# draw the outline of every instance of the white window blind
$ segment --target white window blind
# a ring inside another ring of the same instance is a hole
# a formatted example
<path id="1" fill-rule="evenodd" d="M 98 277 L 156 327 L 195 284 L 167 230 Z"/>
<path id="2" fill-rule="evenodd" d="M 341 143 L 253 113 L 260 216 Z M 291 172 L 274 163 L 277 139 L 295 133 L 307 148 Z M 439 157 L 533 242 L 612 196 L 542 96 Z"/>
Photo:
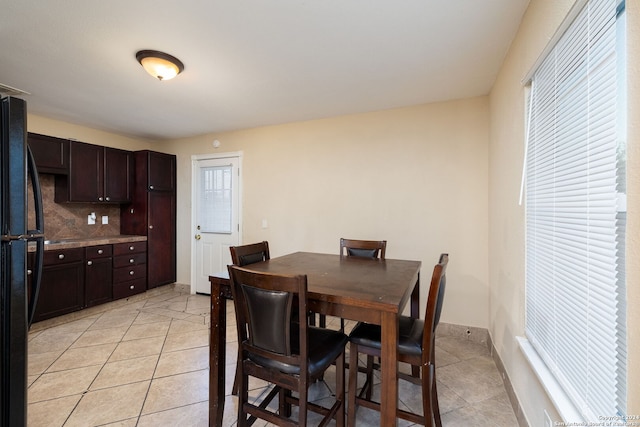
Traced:
<path id="1" fill-rule="evenodd" d="M 529 340 L 585 419 L 597 421 L 599 416 L 626 415 L 626 345 L 624 263 L 624 213 L 618 212 L 618 199 L 625 175 L 619 170 L 625 157 L 620 155 L 618 136 L 619 71 L 620 47 L 617 43 L 616 30 L 618 0 L 589 0 L 533 75 L 526 167 L 526 333 Z"/>

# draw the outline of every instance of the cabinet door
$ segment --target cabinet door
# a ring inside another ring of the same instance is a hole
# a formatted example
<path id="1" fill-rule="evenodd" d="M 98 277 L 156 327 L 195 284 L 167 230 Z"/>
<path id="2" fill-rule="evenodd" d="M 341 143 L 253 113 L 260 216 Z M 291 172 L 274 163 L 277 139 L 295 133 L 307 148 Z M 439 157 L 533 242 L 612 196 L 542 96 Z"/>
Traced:
<path id="1" fill-rule="evenodd" d="M 148 189 L 154 191 L 175 191 L 175 176 L 176 158 L 172 155 L 154 152 L 148 152 Z"/>
<path id="2" fill-rule="evenodd" d="M 104 192 L 104 200 L 107 202 L 115 202 L 122 203 L 131 201 L 132 157 L 132 153 L 128 151 L 111 148 L 104 148 L 104 175 L 105 173 L 104 183 L 105 187 Z"/>
<path id="3" fill-rule="evenodd" d="M 69 170 L 69 140 L 38 134 L 28 133 L 28 144 L 31 149 L 39 173 L 68 174 Z"/>
<path id="4" fill-rule="evenodd" d="M 43 267 L 41 285 L 34 315 L 34 322 L 40 321 L 79 310 L 83 307 L 84 299 L 83 284 L 84 286 L 84 267 L 82 261 L 77 261 L 70 263 Z"/>
<path id="5" fill-rule="evenodd" d="M 176 246 L 175 223 L 175 200 L 174 193 L 152 191 L 148 193 L 149 211 L 149 224 L 147 246 L 148 258 L 147 262 L 148 272 L 147 276 L 148 284 L 148 288 L 153 288 L 157 286 L 174 282 L 176 278 L 176 255 L 175 250 Z"/>
<path id="6" fill-rule="evenodd" d="M 112 245 L 100 245 L 85 248 L 85 284 L 84 288 L 85 292 L 85 307 L 88 307 L 104 303 L 112 300 Z"/>
<path id="7" fill-rule="evenodd" d="M 96 202 L 103 201 L 104 194 L 103 193 L 104 185 L 103 181 L 104 173 L 104 148 L 100 146 L 72 141 L 70 143 L 70 167 L 68 181 L 68 202 Z"/>

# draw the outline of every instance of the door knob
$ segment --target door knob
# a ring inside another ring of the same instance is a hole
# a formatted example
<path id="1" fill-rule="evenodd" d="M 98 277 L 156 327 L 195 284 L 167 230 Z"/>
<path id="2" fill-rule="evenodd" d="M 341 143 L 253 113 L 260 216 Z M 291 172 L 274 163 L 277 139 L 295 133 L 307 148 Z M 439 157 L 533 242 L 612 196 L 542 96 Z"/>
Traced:
<path id="1" fill-rule="evenodd" d="M 200 234 L 196 234 L 195 237 L 196 240 L 200 240 L 201 239 L 201 235 Z"/>

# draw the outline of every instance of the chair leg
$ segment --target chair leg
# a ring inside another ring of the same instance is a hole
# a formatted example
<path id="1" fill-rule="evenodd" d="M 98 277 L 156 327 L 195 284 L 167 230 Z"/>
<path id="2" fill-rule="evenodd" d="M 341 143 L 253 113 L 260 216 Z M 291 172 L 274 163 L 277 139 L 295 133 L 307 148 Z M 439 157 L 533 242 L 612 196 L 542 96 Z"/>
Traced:
<path id="1" fill-rule="evenodd" d="M 433 376 L 433 365 L 429 364 L 421 368 L 423 369 L 422 376 L 422 387 L 423 409 L 425 427 L 435 427 L 434 418 L 434 409 L 432 406 L 433 400 L 432 396 L 433 384 L 434 377 Z"/>
<path id="2" fill-rule="evenodd" d="M 355 426 L 355 417 L 357 409 L 356 404 L 357 383 L 358 369 L 358 347 L 355 343 L 350 343 L 349 379 L 347 423 L 347 427 L 351 427 Z"/>
<path id="3" fill-rule="evenodd" d="M 373 384 L 374 359 L 374 357 L 370 355 L 367 355 L 366 377 L 367 379 L 368 388 L 366 392 L 366 396 L 365 396 L 367 400 L 371 400 L 372 396 Z"/>
<path id="4" fill-rule="evenodd" d="M 344 427 L 345 425 L 345 366 L 345 354 L 344 349 L 343 351 L 336 361 L 336 396 L 340 402 L 340 406 L 336 414 L 336 427 Z"/>
<path id="5" fill-rule="evenodd" d="M 442 427 L 442 421 L 440 415 L 438 398 L 436 381 L 435 366 L 433 370 L 432 397 L 432 408 L 436 427 Z"/>
<path id="6" fill-rule="evenodd" d="M 248 401 L 248 378 L 241 369 L 240 365 L 238 365 L 236 378 L 238 381 L 238 404 L 237 427 L 245 427 L 248 425 L 247 421 L 247 417 L 243 410 L 244 403 Z"/>

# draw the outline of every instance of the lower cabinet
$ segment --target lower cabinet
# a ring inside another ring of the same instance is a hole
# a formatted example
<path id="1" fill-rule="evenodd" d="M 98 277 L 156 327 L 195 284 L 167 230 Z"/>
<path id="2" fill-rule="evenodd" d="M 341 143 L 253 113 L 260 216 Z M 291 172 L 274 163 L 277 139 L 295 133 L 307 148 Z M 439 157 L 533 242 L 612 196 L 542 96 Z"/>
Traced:
<path id="1" fill-rule="evenodd" d="M 146 291 L 147 287 L 147 246 L 145 241 L 137 242 L 99 245 L 86 247 L 45 251 L 41 283 L 33 321 L 37 322 L 93 306 L 105 303 L 115 299 L 125 298 Z M 35 258 L 30 255 L 29 259 L 31 269 Z"/>
<path id="2" fill-rule="evenodd" d="M 89 307 L 111 301 L 113 299 L 112 284 L 112 245 L 106 245 L 93 246 L 85 248 L 85 307 Z"/>
<path id="3" fill-rule="evenodd" d="M 34 315 L 34 322 L 40 321 L 82 309 L 84 305 L 84 248 L 73 248 L 60 250 L 46 251 L 44 255 L 44 262 L 40 289 Z"/>
<path id="4" fill-rule="evenodd" d="M 113 245 L 113 251 L 114 255 L 113 264 L 113 299 L 125 298 L 143 292 L 147 289 L 146 263 L 147 255 L 147 249 L 146 242 L 140 242 L 122 243 Z"/>

